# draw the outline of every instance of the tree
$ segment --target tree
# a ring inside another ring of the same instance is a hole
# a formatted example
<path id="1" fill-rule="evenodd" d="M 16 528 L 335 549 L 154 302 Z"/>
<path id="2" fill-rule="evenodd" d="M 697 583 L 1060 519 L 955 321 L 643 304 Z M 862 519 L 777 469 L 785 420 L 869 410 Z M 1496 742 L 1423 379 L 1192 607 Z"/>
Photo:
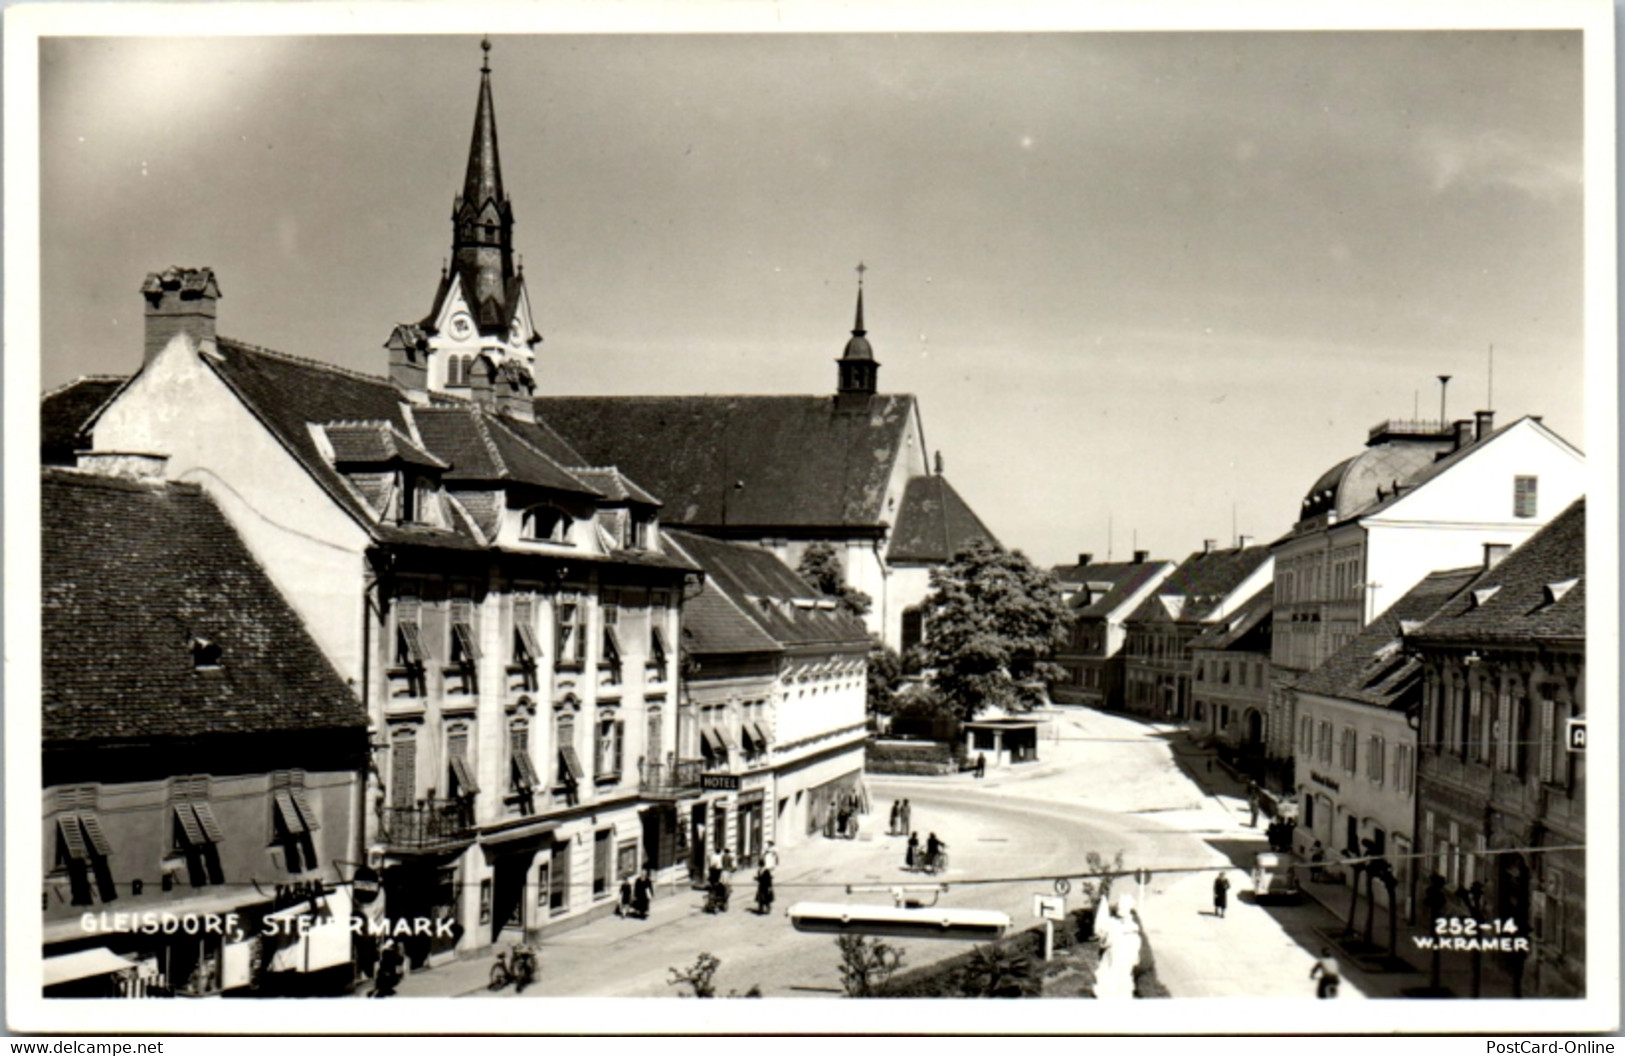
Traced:
<path id="1" fill-rule="evenodd" d="M 675 966 L 668 969 L 672 977 L 667 985 L 687 985 L 692 989 L 694 998 L 715 998 L 715 973 L 720 966 L 721 960 L 708 952 L 701 952 L 693 965 L 685 971 L 679 971 Z"/>
<path id="2" fill-rule="evenodd" d="M 874 996 L 876 992 L 903 965 L 904 951 L 877 939 L 872 939 L 859 935 L 841 935 L 836 940 L 842 960 L 839 970 L 846 996 L 863 997 Z"/>
<path id="3" fill-rule="evenodd" d="M 823 595 L 835 598 L 841 611 L 861 619 L 871 610 L 872 602 L 870 596 L 847 585 L 839 553 L 833 544 L 820 542 L 807 546 L 796 571 Z"/>
<path id="4" fill-rule="evenodd" d="M 1018 551 L 1005 551 L 980 540 L 931 573 L 931 592 L 925 603 L 928 634 L 921 647 L 931 682 L 962 718 L 971 719 L 984 707 L 997 706 L 1009 711 L 1024 711 L 1044 700 L 1044 682 L 1062 677 L 1065 671 L 1046 661 L 1054 648 L 1064 642 L 1071 616 L 1052 574 L 1036 567 Z"/>
<path id="5" fill-rule="evenodd" d="M 867 711 L 874 715 L 889 715 L 894 711 L 896 703 L 894 695 L 897 687 L 902 680 L 902 662 L 898 652 L 877 639 L 872 641 L 867 661 Z"/>

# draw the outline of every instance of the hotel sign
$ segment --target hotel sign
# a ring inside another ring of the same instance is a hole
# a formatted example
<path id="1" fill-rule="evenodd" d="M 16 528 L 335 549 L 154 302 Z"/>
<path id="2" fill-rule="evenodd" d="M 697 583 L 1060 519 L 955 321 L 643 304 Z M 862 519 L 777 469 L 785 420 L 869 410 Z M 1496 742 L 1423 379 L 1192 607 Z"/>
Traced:
<path id="1" fill-rule="evenodd" d="M 738 791 L 740 787 L 740 776 L 733 774 L 716 774 L 702 773 L 700 783 L 701 791 Z"/>

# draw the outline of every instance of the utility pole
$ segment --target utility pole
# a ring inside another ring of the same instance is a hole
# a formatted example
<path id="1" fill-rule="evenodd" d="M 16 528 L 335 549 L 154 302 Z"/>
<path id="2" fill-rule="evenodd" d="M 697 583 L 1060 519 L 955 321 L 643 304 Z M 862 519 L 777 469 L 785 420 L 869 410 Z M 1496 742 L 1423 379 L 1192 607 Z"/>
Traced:
<path id="1" fill-rule="evenodd" d="M 1446 392 L 1448 383 L 1452 377 L 1451 375 L 1438 375 L 1437 377 L 1441 384 L 1441 401 L 1440 422 L 1442 428 L 1448 428 L 1449 424 L 1446 408 Z"/>

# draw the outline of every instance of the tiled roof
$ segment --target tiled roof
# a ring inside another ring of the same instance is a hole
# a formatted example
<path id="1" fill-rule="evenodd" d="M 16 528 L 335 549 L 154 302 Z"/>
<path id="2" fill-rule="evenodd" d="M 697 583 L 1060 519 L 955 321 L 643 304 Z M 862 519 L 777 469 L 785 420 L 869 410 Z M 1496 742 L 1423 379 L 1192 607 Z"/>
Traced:
<path id="1" fill-rule="evenodd" d="M 1299 691 L 1386 707 L 1409 702 L 1408 692 L 1417 685 L 1421 667 L 1418 661 L 1402 652 L 1402 628 L 1428 619 L 1472 581 L 1478 570 L 1471 568 L 1431 573 L 1318 667 L 1295 680 L 1293 687 Z"/>
<path id="2" fill-rule="evenodd" d="M 616 502 L 631 502 L 659 506 L 660 501 L 645 491 L 619 471 L 616 466 L 602 467 L 569 468 L 572 474 L 595 488 L 603 497 Z"/>
<path id="3" fill-rule="evenodd" d="M 442 469 L 447 468 L 447 463 L 430 454 L 389 422 L 334 422 L 322 427 L 333 450 L 335 464 L 380 464 L 396 461 Z"/>
<path id="4" fill-rule="evenodd" d="M 1585 637 L 1585 501 L 1583 497 L 1470 584 L 1470 589 L 1451 601 L 1414 635 L 1419 641 L 1583 641 Z"/>
<path id="5" fill-rule="evenodd" d="M 941 474 L 913 477 L 908 481 L 898 510 L 886 557 L 891 562 L 945 562 L 977 541 L 985 541 L 997 545 L 997 540 Z"/>
<path id="6" fill-rule="evenodd" d="M 1230 648 L 1245 638 L 1254 630 L 1271 618 L 1273 605 L 1273 584 L 1266 584 L 1227 618 L 1208 627 L 1191 642 L 1191 649 L 1204 649 L 1221 650 Z"/>
<path id="7" fill-rule="evenodd" d="M 42 541 L 43 740 L 48 746 L 74 742 L 366 728 L 364 710 L 214 504 L 197 485 L 127 481 L 50 468 L 43 473 L 41 497 Z M 201 639 L 220 647 L 219 668 L 199 670 L 194 660 L 193 639 Z"/>
<path id="8" fill-rule="evenodd" d="M 776 653 L 782 651 L 782 646 L 770 636 L 720 589 L 709 582 L 700 593 L 683 604 L 682 624 L 683 646 L 688 653 L 696 656 L 750 653 Z"/>
<path id="9" fill-rule="evenodd" d="M 1074 618 L 1106 616 L 1131 597 L 1149 581 L 1167 568 L 1169 561 L 1147 561 L 1143 562 L 1093 563 L 1085 565 L 1058 566 L 1053 570 L 1057 578 L 1063 582 L 1081 584 L 1080 588 L 1069 602 Z M 1088 588 L 1088 584 L 1109 584 L 1108 588 L 1093 602 L 1088 601 L 1093 594 Z"/>
<path id="10" fill-rule="evenodd" d="M 1141 620 L 1156 617 L 1159 609 L 1175 620 L 1200 622 L 1270 557 L 1270 547 L 1260 545 L 1240 549 L 1234 548 L 1194 552 L 1158 587 L 1155 595 L 1138 607 L 1128 619 Z M 1184 599 L 1176 604 L 1164 605 L 1161 599 Z"/>
<path id="11" fill-rule="evenodd" d="M 555 429 L 593 465 L 614 465 L 665 502 L 664 517 L 671 524 L 783 527 L 854 526 L 877 528 L 888 515 L 883 508 L 886 487 L 916 407 L 912 395 L 876 395 L 865 412 L 838 411 L 834 396 L 735 396 L 601 397 L 549 397 L 536 400 L 537 418 Z"/>
<path id="12" fill-rule="evenodd" d="M 560 466 L 510 428 L 506 420 L 491 415 L 470 403 L 460 406 L 414 407 L 412 412 L 420 434 L 429 448 L 449 462 L 451 467 L 442 477 L 448 482 L 477 482 L 510 481 L 570 492 L 598 495 L 597 490 Z"/>
<path id="13" fill-rule="evenodd" d="M 706 593 L 717 589 L 762 632 L 783 647 L 819 645 L 867 645 L 869 639 L 862 619 L 844 614 L 773 553 L 755 546 L 719 540 L 689 532 L 669 531 L 666 535 L 706 572 Z"/>
<path id="14" fill-rule="evenodd" d="M 41 400 L 40 415 L 42 460 L 48 463 L 72 464 L 75 450 L 89 446 L 87 424 L 115 393 L 128 381 L 128 377 L 96 375 L 82 377 L 46 393 Z"/>

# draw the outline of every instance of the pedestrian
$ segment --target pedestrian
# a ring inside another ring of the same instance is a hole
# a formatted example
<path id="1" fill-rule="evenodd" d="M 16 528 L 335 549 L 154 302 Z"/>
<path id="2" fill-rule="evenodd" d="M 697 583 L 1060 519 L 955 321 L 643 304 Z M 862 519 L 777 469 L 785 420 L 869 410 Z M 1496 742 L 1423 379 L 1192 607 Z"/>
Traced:
<path id="1" fill-rule="evenodd" d="M 899 800 L 894 800 L 891 806 L 889 821 L 888 834 L 893 835 L 900 834 L 899 824 L 901 809 L 901 804 Z"/>
<path id="2" fill-rule="evenodd" d="M 923 863 L 926 868 L 934 871 L 938 868 L 940 859 L 939 857 L 946 848 L 946 844 L 939 840 L 935 832 L 930 832 L 926 846 L 926 856 Z"/>
<path id="3" fill-rule="evenodd" d="M 1230 881 L 1222 870 L 1216 877 L 1213 887 L 1213 895 L 1214 913 L 1219 918 L 1224 918 L 1227 906 Z"/>
<path id="4" fill-rule="evenodd" d="M 653 885 L 647 868 L 638 878 L 633 888 L 632 905 L 632 911 L 638 919 L 647 919 L 651 906 L 653 890 Z"/>
<path id="5" fill-rule="evenodd" d="M 985 754 L 978 751 L 975 768 L 975 777 L 980 780 L 985 776 L 986 764 Z"/>
<path id="6" fill-rule="evenodd" d="M 370 996 L 383 998 L 393 995 L 402 975 L 402 955 L 400 945 L 390 938 L 386 938 L 380 951 L 379 965 L 374 987 Z"/>
<path id="7" fill-rule="evenodd" d="M 900 832 L 912 832 L 911 821 L 911 805 L 909 799 L 903 799 L 901 809 Z"/>
<path id="8" fill-rule="evenodd" d="M 1340 981 L 1340 971 L 1339 966 L 1329 947 L 1322 947 L 1320 956 L 1310 973 L 1311 980 L 1318 977 L 1317 998 L 1321 999 L 1336 998 Z"/>
<path id="9" fill-rule="evenodd" d="M 756 913 L 764 916 L 770 913 L 774 899 L 773 882 L 771 870 L 763 869 L 757 874 Z"/>
<path id="10" fill-rule="evenodd" d="M 1256 798 L 1251 798 L 1249 802 L 1250 815 L 1249 828 L 1256 828 L 1259 811 L 1259 804 Z"/>
<path id="11" fill-rule="evenodd" d="M 917 833 L 911 833 L 908 842 L 906 849 L 905 862 L 905 869 L 911 871 L 916 868 L 919 849 L 919 844 Z"/>
<path id="12" fill-rule="evenodd" d="M 721 883 L 723 868 L 723 858 L 720 850 L 714 850 L 711 854 L 708 864 L 707 881 L 708 886 L 714 888 Z"/>
<path id="13" fill-rule="evenodd" d="M 1325 855 L 1323 844 L 1317 839 L 1314 843 L 1310 854 L 1311 870 L 1311 879 L 1318 882 L 1324 880 L 1324 870 L 1323 866 Z"/>
<path id="14" fill-rule="evenodd" d="M 773 841 L 768 841 L 761 858 L 760 870 L 770 872 L 777 869 L 779 862 L 779 857 Z"/>
<path id="15" fill-rule="evenodd" d="M 623 878 L 620 885 L 618 903 L 615 910 L 615 915 L 624 919 L 632 914 L 633 894 L 632 883 L 629 878 Z"/>

